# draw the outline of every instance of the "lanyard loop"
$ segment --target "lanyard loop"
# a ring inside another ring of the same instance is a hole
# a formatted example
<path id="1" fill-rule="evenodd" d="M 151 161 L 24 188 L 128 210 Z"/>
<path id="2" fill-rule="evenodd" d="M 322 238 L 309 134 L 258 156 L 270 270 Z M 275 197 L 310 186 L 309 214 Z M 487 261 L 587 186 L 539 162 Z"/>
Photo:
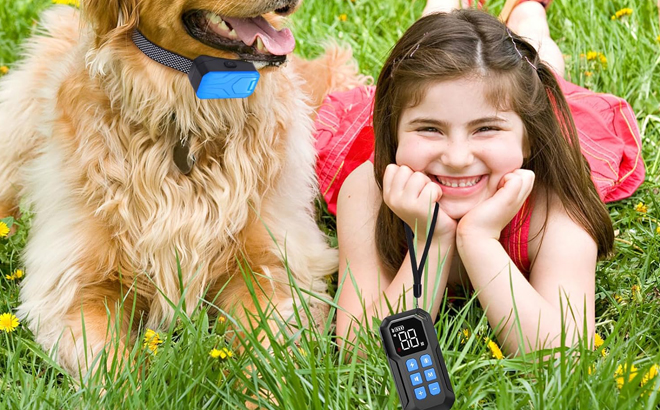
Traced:
<path id="1" fill-rule="evenodd" d="M 429 232 L 420 262 L 419 268 L 417 265 L 414 248 L 413 233 L 411 228 L 404 222 L 404 226 L 410 255 L 413 275 L 414 279 L 413 292 L 415 300 L 415 307 L 418 307 L 418 300 L 422 293 L 422 288 L 421 279 L 423 274 L 424 266 L 432 240 L 438 212 L 439 212 L 439 203 L 436 202 L 433 216 Z"/>

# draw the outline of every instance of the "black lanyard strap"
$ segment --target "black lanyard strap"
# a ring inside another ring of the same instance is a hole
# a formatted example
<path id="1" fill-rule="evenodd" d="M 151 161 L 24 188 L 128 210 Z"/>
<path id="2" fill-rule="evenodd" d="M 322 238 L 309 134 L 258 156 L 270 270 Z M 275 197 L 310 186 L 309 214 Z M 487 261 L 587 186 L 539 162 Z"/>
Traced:
<path id="1" fill-rule="evenodd" d="M 416 260 L 414 248 L 413 233 L 411 228 L 404 222 L 404 226 L 411 260 L 414 282 L 413 290 L 415 299 L 415 304 L 417 307 L 418 299 L 422 293 L 422 287 L 421 280 L 424 268 L 424 266 L 432 240 L 437 217 L 439 210 L 439 203 L 436 201 L 433 217 L 431 223 L 430 230 L 427 236 L 425 247 L 421 258 L 419 268 L 416 264 Z"/>

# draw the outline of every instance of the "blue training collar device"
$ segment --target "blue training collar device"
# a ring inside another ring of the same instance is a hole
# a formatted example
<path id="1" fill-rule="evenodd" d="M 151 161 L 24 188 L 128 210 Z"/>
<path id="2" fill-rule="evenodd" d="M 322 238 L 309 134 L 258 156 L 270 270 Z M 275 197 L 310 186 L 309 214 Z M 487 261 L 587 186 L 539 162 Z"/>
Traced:
<path id="1" fill-rule="evenodd" d="M 198 98 L 203 99 L 214 99 L 245 98 L 251 95 L 255 89 L 260 77 L 259 73 L 251 62 L 236 60 L 226 59 L 202 55 L 192 60 L 159 47 L 147 39 L 139 30 L 135 29 L 132 35 L 132 39 L 138 48 L 151 59 L 166 66 L 187 74 L 191 84 Z"/>

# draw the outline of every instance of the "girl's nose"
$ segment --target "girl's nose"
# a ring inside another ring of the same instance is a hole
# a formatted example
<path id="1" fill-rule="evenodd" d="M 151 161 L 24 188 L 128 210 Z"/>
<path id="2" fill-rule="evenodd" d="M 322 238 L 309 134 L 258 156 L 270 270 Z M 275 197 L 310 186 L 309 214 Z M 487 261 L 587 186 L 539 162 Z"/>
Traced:
<path id="1" fill-rule="evenodd" d="M 446 166 L 457 169 L 460 169 L 470 165 L 474 161 L 474 157 L 468 141 L 449 141 L 445 147 L 441 156 L 441 160 Z"/>

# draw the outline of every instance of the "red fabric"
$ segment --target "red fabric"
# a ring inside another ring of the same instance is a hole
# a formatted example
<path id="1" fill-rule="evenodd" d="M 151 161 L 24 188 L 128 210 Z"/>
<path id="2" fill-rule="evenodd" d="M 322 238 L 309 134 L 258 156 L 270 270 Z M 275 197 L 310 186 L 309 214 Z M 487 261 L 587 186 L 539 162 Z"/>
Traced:
<path id="1" fill-rule="evenodd" d="M 629 104 L 621 98 L 608 94 L 595 93 L 571 83 L 561 78 L 557 79 L 565 96 L 574 119 L 583 153 L 591 168 L 591 177 L 603 202 L 611 202 L 629 197 L 643 182 L 645 175 L 644 163 L 641 157 L 641 140 L 635 116 Z M 317 172 L 321 192 L 328 206 L 329 212 L 336 216 L 336 201 L 341 186 L 346 177 L 358 166 L 368 160 L 373 161 L 374 138 L 372 124 L 372 109 L 375 87 L 369 86 L 332 94 L 326 98 L 319 110 L 316 122 L 316 148 L 318 153 Z M 529 217 L 520 224 L 524 207 L 503 232 L 501 242 L 520 270 L 526 274 L 530 270 L 527 252 Z"/>
<path id="2" fill-rule="evenodd" d="M 575 123 L 583 156 L 586 158 L 591 168 L 591 176 L 602 200 L 607 203 L 623 199 L 632 195 L 645 179 L 645 166 L 641 155 L 642 151 L 641 139 L 635 115 L 627 101 L 611 94 L 595 93 L 558 77 L 557 79 L 567 101 Z"/>
<path id="3" fill-rule="evenodd" d="M 316 150 L 318 154 L 316 170 L 322 195 L 326 201 L 330 213 L 336 216 L 336 202 L 340 187 L 347 176 L 358 166 L 368 159 L 373 150 L 373 130 L 371 126 L 373 97 L 375 93 L 375 87 L 360 87 L 344 92 L 334 93 L 327 96 L 317 113 L 315 124 L 316 128 Z"/>

